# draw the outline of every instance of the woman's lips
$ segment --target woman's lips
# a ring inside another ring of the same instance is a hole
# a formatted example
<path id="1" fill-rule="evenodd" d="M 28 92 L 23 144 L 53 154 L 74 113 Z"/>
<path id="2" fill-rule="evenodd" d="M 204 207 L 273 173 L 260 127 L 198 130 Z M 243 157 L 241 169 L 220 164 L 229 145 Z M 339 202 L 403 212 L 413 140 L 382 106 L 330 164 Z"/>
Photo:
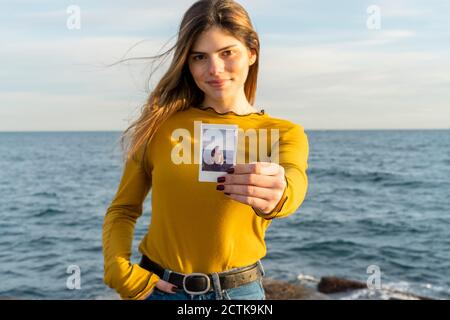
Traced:
<path id="1" fill-rule="evenodd" d="M 221 80 L 207 81 L 208 84 L 214 87 L 221 87 L 230 79 L 223 79 Z"/>

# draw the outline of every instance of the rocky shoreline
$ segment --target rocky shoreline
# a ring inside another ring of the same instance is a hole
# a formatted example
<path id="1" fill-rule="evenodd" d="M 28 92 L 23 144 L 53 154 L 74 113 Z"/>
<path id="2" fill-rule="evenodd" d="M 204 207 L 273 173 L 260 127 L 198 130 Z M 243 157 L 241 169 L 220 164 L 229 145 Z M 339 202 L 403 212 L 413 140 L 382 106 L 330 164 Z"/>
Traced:
<path id="1" fill-rule="evenodd" d="M 325 300 L 336 299 L 329 294 L 335 294 L 358 290 L 362 290 L 367 289 L 367 284 L 357 281 L 334 277 L 323 277 L 317 284 L 317 289 L 312 288 L 299 283 L 294 283 L 268 278 L 263 278 L 263 284 L 266 294 L 266 300 Z M 396 290 L 383 288 L 382 290 L 388 294 L 390 300 L 434 300 L 431 298 Z"/>
<path id="2" fill-rule="evenodd" d="M 331 299 L 325 294 L 324 294 L 300 284 L 295 284 L 283 281 L 273 279 L 269 278 L 263 278 L 263 284 L 265 291 L 266 296 L 266 300 L 326 300 Z"/>

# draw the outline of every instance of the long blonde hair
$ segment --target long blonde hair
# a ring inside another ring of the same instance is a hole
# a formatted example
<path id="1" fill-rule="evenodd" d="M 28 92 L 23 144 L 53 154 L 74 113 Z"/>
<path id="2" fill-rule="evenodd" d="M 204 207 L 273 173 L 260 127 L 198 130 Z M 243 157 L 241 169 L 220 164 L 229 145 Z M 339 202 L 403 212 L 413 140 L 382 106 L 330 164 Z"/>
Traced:
<path id="1" fill-rule="evenodd" d="M 255 50 L 257 59 L 250 67 L 244 87 L 246 97 L 250 104 L 254 103 L 256 92 L 260 44 L 258 36 L 245 9 L 239 4 L 232 0 L 198 0 L 185 13 L 181 22 L 176 43 L 173 47 L 161 54 L 150 58 L 161 58 L 166 56 L 174 50 L 174 55 L 168 69 L 149 96 L 146 102 L 142 107 L 140 116 L 123 133 L 121 137 L 122 149 L 126 160 L 136 155 L 139 149 L 143 148 L 141 161 L 145 160 L 145 150 L 157 130 L 172 114 L 201 104 L 204 98 L 204 94 L 195 83 L 190 72 L 187 61 L 191 49 L 199 35 L 213 26 L 219 27 L 245 44 L 247 48 Z M 145 170 L 144 162 L 140 162 Z"/>

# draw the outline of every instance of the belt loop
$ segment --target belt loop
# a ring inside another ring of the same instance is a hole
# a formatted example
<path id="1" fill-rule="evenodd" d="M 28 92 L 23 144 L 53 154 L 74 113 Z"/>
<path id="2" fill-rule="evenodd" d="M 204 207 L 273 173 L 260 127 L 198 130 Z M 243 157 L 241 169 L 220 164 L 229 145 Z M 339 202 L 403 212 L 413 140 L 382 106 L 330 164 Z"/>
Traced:
<path id="1" fill-rule="evenodd" d="M 169 280 L 170 275 L 172 272 L 171 270 L 167 269 L 164 270 L 163 280 L 168 282 Z"/>
<path id="2" fill-rule="evenodd" d="M 266 276 L 265 275 L 265 271 L 263 266 L 261 260 L 257 260 L 259 261 L 257 263 L 261 271 L 262 277 Z"/>
<path id="3" fill-rule="evenodd" d="M 217 300 L 223 300 L 222 291 L 220 283 L 220 279 L 219 278 L 218 273 L 211 273 L 212 279 L 213 279 L 213 283 L 215 294 L 217 298 Z"/>

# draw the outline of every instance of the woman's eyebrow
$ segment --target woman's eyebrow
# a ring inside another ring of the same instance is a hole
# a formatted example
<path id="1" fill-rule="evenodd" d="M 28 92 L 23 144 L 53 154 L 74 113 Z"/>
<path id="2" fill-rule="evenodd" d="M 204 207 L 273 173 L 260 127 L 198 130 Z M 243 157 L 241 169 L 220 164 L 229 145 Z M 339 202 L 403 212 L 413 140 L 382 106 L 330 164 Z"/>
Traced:
<path id="1" fill-rule="evenodd" d="M 217 52 L 233 47 L 235 47 L 238 45 L 229 45 L 231 46 L 227 46 L 216 51 Z M 205 52 L 192 51 L 191 50 L 189 54 L 205 54 Z"/>

